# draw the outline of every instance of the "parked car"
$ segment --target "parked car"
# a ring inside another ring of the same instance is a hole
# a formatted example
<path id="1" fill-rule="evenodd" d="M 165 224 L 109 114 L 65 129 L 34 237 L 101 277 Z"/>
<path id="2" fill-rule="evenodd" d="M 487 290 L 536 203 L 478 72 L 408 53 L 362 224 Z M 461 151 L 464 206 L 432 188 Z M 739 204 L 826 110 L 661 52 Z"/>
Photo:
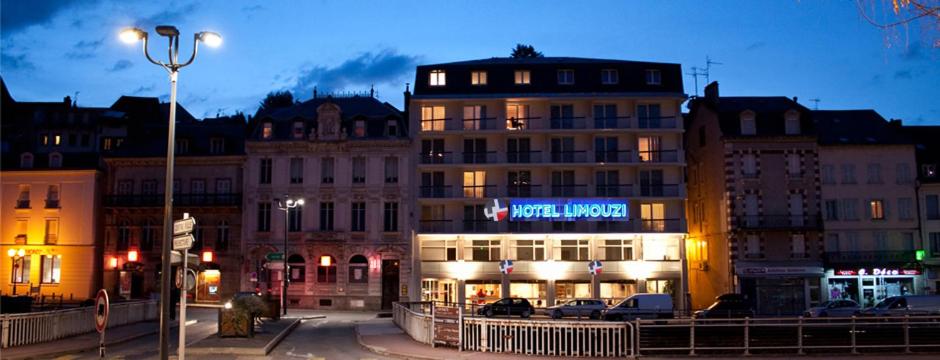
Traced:
<path id="1" fill-rule="evenodd" d="M 693 315 L 697 318 L 729 318 L 752 317 L 756 314 L 751 303 L 744 295 L 738 294 L 724 294 L 717 297 L 715 303 L 703 310 L 696 311 Z"/>
<path id="2" fill-rule="evenodd" d="M 861 308 L 859 304 L 852 300 L 844 299 L 846 300 L 833 300 L 824 302 L 818 306 L 809 308 L 804 312 L 804 316 L 809 317 L 851 317 L 861 310 Z"/>
<path id="3" fill-rule="evenodd" d="M 873 307 L 864 310 L 859 313 L 860 315 L 875 316 L 893 316 L 916 315 L 940 315 L 940 295 L 904 295 L 888 297 Z"/>
<path id="4" fill-rule="evenodd" d="M 554 319 L 558 319 L 567 316 L 588 317 L 591 319 L 600 319 L 602 314 L 605 310 L 607 308 L 605 303 L 601 300 L 595 299 L 575 299 L 561 304 L 550 307 L 545 310 L 545 314 L 550 316 Z"/>
<path id="5" fill-rule="evenodd" d="M 619 321 L 637 319 L 650 319 L 673 318 L 673 302 L 671 296 L 667 294 L 634 294 L 616 305 L 606 310 L 603 315 L 605 320 Z"/>
<path id="6" fill-rule="evenodd" d="M 527 318 L 534 314 L 535 312 L 534 308 L 527 299 L 521 298 L 504 298 L 486 305 L 477 310 L 477 314 L 489 317 L 504 315 L 517 315 L 523 318 Z"/>

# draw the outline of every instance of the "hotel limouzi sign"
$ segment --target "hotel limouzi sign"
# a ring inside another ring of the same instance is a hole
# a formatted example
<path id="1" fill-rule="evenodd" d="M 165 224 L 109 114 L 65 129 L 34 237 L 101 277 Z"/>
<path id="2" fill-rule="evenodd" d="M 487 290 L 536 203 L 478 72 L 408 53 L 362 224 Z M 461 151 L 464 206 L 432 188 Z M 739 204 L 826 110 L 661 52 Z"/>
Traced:
<path id="1" fill-rule="evenodd" d="M 629 221 L 629 210 L 628 201 L 621 199 L 554 199 L 524 198 L 526 199 L 509 199 L 509 207 L 502 207 L 498 199 L 493 199 L 493 205 L 484 211 L 485 215 L 493 221 L 501 221 L 508 216 L 510 221 Z"/>

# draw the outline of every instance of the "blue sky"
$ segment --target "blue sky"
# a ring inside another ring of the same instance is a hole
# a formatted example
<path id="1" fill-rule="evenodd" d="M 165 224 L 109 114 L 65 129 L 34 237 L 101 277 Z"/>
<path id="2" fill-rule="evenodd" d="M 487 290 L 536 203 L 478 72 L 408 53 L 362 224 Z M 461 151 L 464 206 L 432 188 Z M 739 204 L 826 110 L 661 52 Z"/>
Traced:
<path id="1" fill-rule="evenodd" d="M 221 33 L 226 40 L 220 49 L 201 48 L 196 64 L 181 70 L 179 101 L 198 117 L 242 111 L 252 114 L 267 91 L 288 89 L 301 99 L 310 98 L 314 85 L 321 91 L 364 91 L 374 84 L 381 99 L 401 107 L 405 82 L 413 82 L 415 65 L 508 55 L 515 43 L 530 43 L 547 56 L 576 56 L 681 63 L 685 73 L 704 65 L 706 55 L 723 64 L 712 66 L 710 79 L 720 81 L 722 95 L 796 95 L 808 108 L 815 106 L 809 99 L 820 98 L 820 109 L 873 108 L 887 118 L 903 118 L 907 124 L 940 124 L 940 49 L 932 46 L 938 31 L 921 22 L 886 33 L 874 28 L 859 15 L 855 1 L 780 0 L 776 1 L 622 1 L 598 2 L 542 1 L 256 1 L 170 1 L 156 2 L 105 0 L 3 1 L 0 72 L 17 101 L 49 101 L 76 93 L 81 106 L 108 106 L 121 95 L 169 97 L 165 71 L 145 61 L 138 46 L 123 45 L 116 37 L 122 26 L 137 25 L 151 32 L 157 24 L 175 24 L 184 35 L 207 29 Z M 862 0 L 869 14 L 880 20 L 892 20 L 893 14 L 881 7 L 889 0 Z M 153 39 L 150 52 L 158 58 L 166 53 L 162 39 Z M 684 76 L 687 94 L 694 95 L 693 77 Z M 189 55 L 191 35 L 185 35 L 181 47 Z"/>

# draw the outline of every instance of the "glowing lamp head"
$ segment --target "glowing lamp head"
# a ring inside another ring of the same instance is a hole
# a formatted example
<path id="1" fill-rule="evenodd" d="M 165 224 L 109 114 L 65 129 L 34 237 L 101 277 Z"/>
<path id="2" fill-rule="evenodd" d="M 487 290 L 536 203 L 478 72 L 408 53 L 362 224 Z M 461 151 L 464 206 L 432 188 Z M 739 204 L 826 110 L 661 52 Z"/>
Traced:
<path id="1" fill-rule="evenodd" d="M 137 262 L 139 258 L 139 254 L 137 250 L 129 250 L 127 254 L 127 258 L 128 262 Z"/>
<path id="2" fill-rule="evenodd" d="M 204 31 L 204 32 L 199 33 L 199 40 L 205 44 L 210 47 L 217 47 L 221 45 L 223 40 L 220 34 L 213 32 Z"/>
<path id="3" fill-rule="evenodd" d="M 203 251 L 202 256 L 202 262 L 213 262 L 213 259 L 214 255 L 212 251 Z"/>
<path id="4" fill-rule="evenodd" d="M 231 301 L 227 301 L 224 305 L 224 308 L 227 309 L 232 309 L 233 305 Z"/>
<path id="5" fill-rule="evenodd" d="M 118 259 L 115 257 L 111 257 L 109 260 L 109 267 L 113 269 L 116 269 L 118 265 Z"/>
<path id="6" fill-rule="evenodd" d="M 7 253 L 9 257 L 13 257 L 16 256 L 16 250 L 14 249 L 9 249 L 7 252 Z"/>
<path id="7" fill-rule="evenodd" d="M 131 28 L 126 28 L 122 30 L 119 34 L 119 38 L 124 42 L 128 44 L 132 44 L 137 42 L 141 40 L 146 36 L 146 32 L 138 28 L 130 27 Z"/>
<path id="8" fill-rule="evenodd" d="M 302 205 L 300 206 L 304 205 L 304 199 L 299 199 L 294 202 L 298 205 Z"/>
<path id="9" fill-rule="evenodd" d="M 325 255 L 320 257 L 320 266 L 328 267 L 331 266 L 331 262 L 332 260 L 330 256 Z"/>
<path id="10" fill-rule="evenodd" d="M 25 250 L 23 249 L 19 249 L 17 252 L 17 256 L 21 257 L 25 256 Z"/>

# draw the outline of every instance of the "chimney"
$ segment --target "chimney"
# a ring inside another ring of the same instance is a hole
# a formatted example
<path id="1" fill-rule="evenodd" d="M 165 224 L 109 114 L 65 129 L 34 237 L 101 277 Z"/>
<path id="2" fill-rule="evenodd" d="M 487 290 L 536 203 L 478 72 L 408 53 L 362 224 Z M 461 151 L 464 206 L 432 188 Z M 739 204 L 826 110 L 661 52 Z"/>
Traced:
<path id="1" fill-rule="evenodd" d="M 407 122 L 410 107 L 410 103 L 411 95 L 412 95 L 409 88 L 410 84 L 411 83 L 406 83 L 406 89 L 403 94 L 404 96 L 404 105 L 403 103 L 404 110 L 404 114 Z"/>
<path id="2" fill-rule="evenodd" d="M 792 101 L 796 103 L 798 103 L 798 98 L 797 96 L 793 96 Z"/>
<path id="3" fill-rule="evenodd" d="M 375 97 L 374 84 L 372 84 L 372 86 L 370 88 L 370 97 L 374 98 Z"/>
<path id="4" fill-rule="evenodd" d="M 69 96 L 65 96 L 63 100 L 63 102 L 67 107 L 71 107 L 72 105 L 71 97 Z"/>
<path id="5" fill-rule="evenodd" d="M 316 99 L 317 97 L 317 87 L 315 86 L 313 90 L 313 98 Z"/>
<path id="6" fill-rule="evenodd" d="M 889 125 L 894 127 L 899 128 L 903 127 L 902 120 L 900 119 L 890 119 L 889 121 Z"/>
<path id="7" fill-rule="evenodd" d="M 719 86 L 717 81 L 713 81 L 705 87 L 704 92 L 706 100 L 713 103 L 717 103 L 719 99 Z"/>

